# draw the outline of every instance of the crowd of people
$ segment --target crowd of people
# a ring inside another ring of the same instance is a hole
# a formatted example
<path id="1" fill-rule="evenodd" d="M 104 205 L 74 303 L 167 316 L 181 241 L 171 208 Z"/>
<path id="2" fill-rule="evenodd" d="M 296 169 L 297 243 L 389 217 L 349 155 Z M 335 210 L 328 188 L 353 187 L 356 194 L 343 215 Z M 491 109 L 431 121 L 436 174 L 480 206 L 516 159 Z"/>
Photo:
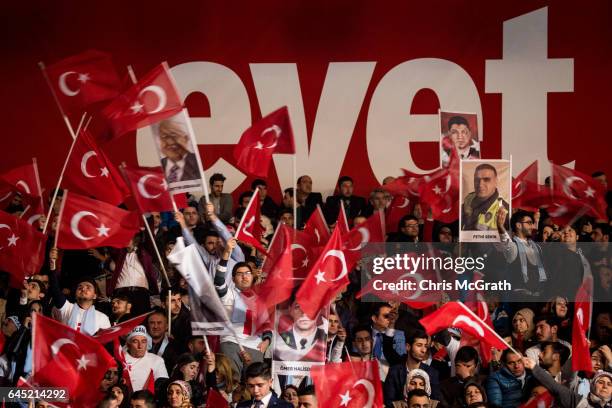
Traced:
<path id="1" fill-rule="evenodd" d="M 377 210 L 386 210 L 394 197 L 382 185 L 365 198 L 354 195 L 354 181 L 345 175 L 339 179 L 336 193 L 326 198 L 313 190 L 313 180 L 307 174 L 297 179 L 297 189 L 287 188 L 278 202 L 268 194 L 266 181 L 258 179 L 237 200 L 223 191 L 225 176 L 216 173 L 208 179 L 211 193 L 208 199 L 188 195 L 188 206 L 179 212 L 152 213 L 147 216 L 154 240 L 144 231 L 134 236 L 128 247 L 64 250 L 52 247 L 53 239 L 48 240 L 47 258 L 41 272 L 28 278 L 21 288 L 9 287 L 8 275 L 4 275 L 0 311 L 5 342 L 0 361 L 2 386 L 15 386 L 20 376 L 27 379 L 32 373 L 32 315 L 43 313 L 88 336 L 148 312 L 146 319 L 121 340 L 125 355 L 121 359 L 109 345 L 118 365 L 108 371 L 99 385 L 101 407 L 203 407 L 214 389 L 232 407 L 318 407 L 317 396 L 311 378 L 298 382 L 285 379 L 279 388 L 271 368 L 273 342 L 278 333 L 269 330 L 256 335 L 244 334 L 245 311 L 239 296 L 266 278 L 262 273 L 264 254 L 232 237 L 256 188 L 259 192 L 263 246 L 269 245 L 276 227 L 282 223 L 300 230 L 319 206 L 332 229 L 343 205 L 351 227 L 363 222 Z M 520 301 L 484 294 L 495 331 L 513 347 L 484 357 L 477 344 L 464 344 L 461 331 L 451 328 L 429 336 L 418 320 L 437 306 L 417 310 L 401 300 L 366 302 L 355 297 L 364 283 L 361 262 L 350 273 L 351 283 L 337 297 L 326 316 L 326 331 L 314 330 L 308 336 L 326 339 L 326 363 L 346 361 L 378 361 L 385 407 L 438 408 L 520 407 L 548 391 L 557 407 L 612 407 L 611 295 L 612 289 L 612 256 L 607 244 L 610 237 L 610 220 L 595 220 L 583 215 L 572 225 L 555 225 L 545 211 L 532 212 L 516 209 L 498 224 L 500 239 L 497 249 L 504 268 L 484 271 L 485 276 L 507 276 L 525 294 L 534 295 L 542 282 L 572 280 L 567 293 L 547 293 L 547 300 Z M 195 245 L 238 334 L 229 336 L 203 336 L 192 334 L 191 309 L 196 304 L 190 299 L 187 281 L 167 257 L 180 237 L 186 245 Z M 587 275 L 593 278 L 595 299 L 589 335 L 592 371 L 572 371 L 572 330 L 574 291 Z M 387 232 L 387 241 L 420 244 L 429 242 L 450 243 L 458 241 L 458 225 L 438 223 L 417 205 Z M 23 208 L 15 201 L 7 211 L 17 215 Z M 151 372 L 155 382 L 153 392 L 146 386 Z M 553 252 L 541 249 L 544 242 L 556 245 Z M 555 275 L 562 268 L 572 271 L 571 276 Z M 291 305 L 292 313 L 301 313 L 298 305 Z M 162 264 L 157 258 L 154 245 L 159 249 Z M 54 208 L 59 211 L 60 191 Z M 605 175 L 595 174 L 605 185 Z"/>

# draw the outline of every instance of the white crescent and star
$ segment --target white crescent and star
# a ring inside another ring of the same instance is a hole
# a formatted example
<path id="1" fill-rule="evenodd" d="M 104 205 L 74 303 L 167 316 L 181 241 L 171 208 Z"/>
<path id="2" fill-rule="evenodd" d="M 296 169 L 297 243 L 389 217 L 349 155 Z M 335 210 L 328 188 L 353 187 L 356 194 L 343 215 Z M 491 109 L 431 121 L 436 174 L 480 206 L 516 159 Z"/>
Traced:
<path id="1" fill-rule="evenodd" d="M 254 148 L 258 149 L 272 149 L 276 147 L 278 142 L 278 140 L 282 132 L 281 128 L 277 125 L 273 125 L 263 130 L 260 136 L 260 139 L 262 139 L 266 133 L 270 132 L 274 132 L 275 134 L 274 140 L 270 145 L 264 146 L 259 140 Z"/>
<path id="2" fill-rule="evenodd" d="M 167 103 L 167 97 L 166 93 L 163 88 L 157 85 L 149 85 L 141 90 L 138 95 L 137 99 L 131 107 L 134 114 L 138 113 L 143 111 L 144 106 L 138 100 L 144 93 L 149 92 L 155 93 L 158 99 L 158 103 L 155 109 L 149 110 L 145 110 L 147 114 L 154 114 L 159 112 L 164 109 Z"/>
<path id="3" fill-rule="evenodd" d="M 145 184 L 148 179 L 153 178 L 159 179 L 160 178 L 156 176 L 151 174 L 147 174 L 147 175 L 142 176 L 139 180 L 137 184 L 137 188 L 140 194 L 144 197 L 148 199 L 153 199 L 158 198 L 161 194 L 161 192 L 157 194 L 153 195 L 149 193 L 146 189 Z M 160 186 L 164 187 L 164 190 L 167 190 L 167 185 L 164 180 L 160 185 Z"/>
<path id="4" fill-rule="evenodd" d="M 62 346 L 67 344 L 71 344 L 78 348 L 78 345 L 73 341 L 69 339 L 65 338 L 60 338 L 53 343 L 50 348 L 53 356 L 54 357 L 58 354 Z"/>
<path id="5" fill-rule="evenodd" d="M 255 216 L 252 216 L 245 224 L 243 227 L 243 233 L 248 236 L 252 238 L 254 238 L 252 234 L 248 230 L 253 224 L 255 220 Z"/>
<path id="6" fill-rule="evenodd" d="M 565 195 L 573 199 L 577 200 L 579 198 L 575 196 L 574 196 L 571 190 L 571 186 L 575 181 L 579 181 L 586 184 L 586 183 L 582 178 L 574 176 L 570 176 L 564 181 L 563 186 L 562 188 Z"/>
<path id="7" fill-rule="evenodd" d="M 13 234 L 9 237 L 7 237 L 8 242 L 8 246 L 16 246 L 16 244 L 17 240 L 21 237 L 16 236 L 13 232 L 12 229 L 9 225 L 5 224 L 0 224 L 0 229 L 7 229 Z M 0 246 L 0 249 L 4 248 L 4 246 Z"/>
<path id="8" fill-rule="evenodd" d="M 325 262 L 326 259 L 331 256 L 338 258 L 342 264 L 342 269 L 339 275 L 333 279 L 331 279 L 331 282 L 337 281 L 345 277 L 348 273 L 345 257 L 343 252 L 339 250 L 334 250 L 332 249 L 327 252 L 323 258 L 322 262 Z M 315 277 L 318 285 L 321 282 L 328 282 L 325 278 L 325 272 L 320 270 L 319 270 Z"/>
<path id="9" fill-rule="evenodd" d="M 484 337 L 484 330 L 480 324 L 467 316 L 463 315 L 460 315 L 455 318 L 451 324 L 451 327 L 456 325 L 458 323 L 462 322 L 467 325 L 471 327 L 477 332 L 480 337 Z"/>
<path id="10" fill-rule="evenodd" d="M 27 194 L 31 194 L 31 191 L 27 183 L 23 180 L 19 180 L 16 184 L 16 186 L 21 186 L 23 189 Z"/>
<path id="11" fill-rule="evenodd" d="M 563 215 L 568 212 L 568 208 L 564 205 L 556 203 L 554 203 L 552 204 L 556 207 L 553 211 L 549 211 L 549 215 L 553 216 L 554 217 L 558 217 Z"/>
<path id="12" fill-rule="evenodd" d="M 398 206 L 395 207 L 397 208 L 405 208 L 409 205 L 410 201 L 407 197 L 403 197 L 404 200 L 402 204 Z"/>
<path id="13" fill-rule="evenodd" d="M 86 216 L 92 216 L 98 220 L 98 216 L 91 212 L 87 211 L 78 211 L 72 218 L 70 224 L 71 230 L 73 234 L 79 239 L 84 241 L 93 239 L 93 237 L 88 237 L 83 235 L 79 229 L 79 224 L 82 218 Z M 106 227 L 102 222 L 99 227 L 95 228 L 98 230 L 98 237 L 103 236 L 107 237 L 110 230 L 110 228 Z"/>
<path id="14" fill-rule="evenodd" d="M 353 251 L 357 251 L 362 249 L 364 245 L 368 243 L 370 239 L 370 234 L 368 229 L 364 227 L 360 227 L 357 231 L 359 232 L 361 236 L 361 240 L 359 244 L 355 247 L 354 248 L 350 248 L 347 250 Z"/>
<path id="15" fill-rule="evenodd" d="M 302 244 L 293 243 L 291 246 L 291 251 L 295 250 L 296 249 L 301 250 L 304 252 L 305 256 L 301 266 L 304 267 L 308 265 L 308 261 L 307 252 L 304 246 L 300 245 Z M 300 268 L 298 268 L 294 267 L 291 269 L 296 270 Z"/>
<path id="16" fill-rule="evenodd" d="M 98 177 L 87 172 L 87 164 L 89 159 L 94 156 L 98 156 L 96 152 L 92 150 L 90 150 L 85 153 L 82 157 L 80 166 L 82 174 L 86 177 L 89 178 L 93 178 Z M 100 170 L 100 176 L 107 177 L 108 177 L 109 173 L 109 171 L 107 167 L 101 167 Z"/>
<path id="17" fill-rule="evenodd" d="M 584 315 L 583 310 L 582 308 L 578 308 L 577 313 L 576 311 L 577 318 L 581 326 L 584 326 Z"/>
<path id="18" fill-rule="evenodd" d="M 514 187 L 515 192 L 516 191 L 512 198 L 517 198 L 521 196 L 524 192 L 525 190 L 525 186 L 523 182 L 519 180 L 520 181 L 517 181 Z"/>

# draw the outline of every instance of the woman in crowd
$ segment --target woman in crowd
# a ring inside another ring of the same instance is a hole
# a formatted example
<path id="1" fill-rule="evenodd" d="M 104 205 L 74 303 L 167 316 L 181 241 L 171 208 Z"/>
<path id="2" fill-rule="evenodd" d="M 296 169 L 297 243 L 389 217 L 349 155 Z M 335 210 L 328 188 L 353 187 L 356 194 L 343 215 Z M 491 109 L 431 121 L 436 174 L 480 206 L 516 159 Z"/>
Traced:
<path id="1" fill-rule="evenodd" d="M 516 312 L 512 320 L 512 331 L 513 343 L 519 351 L 523 352 L 531 345 L 530 342 L 534 332 L 534 312 L 528 308 L 523 308 Z"/>

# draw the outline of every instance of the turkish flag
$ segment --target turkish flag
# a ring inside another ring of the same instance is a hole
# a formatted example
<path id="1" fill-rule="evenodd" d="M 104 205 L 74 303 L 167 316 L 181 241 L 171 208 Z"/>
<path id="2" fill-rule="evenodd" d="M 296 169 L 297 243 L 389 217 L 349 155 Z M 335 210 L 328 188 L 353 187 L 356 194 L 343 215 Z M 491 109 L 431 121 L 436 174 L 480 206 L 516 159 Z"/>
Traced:
<path id="1" fill-rule="evenodd" d="M 336 227 L 339 228 L 341 236 L 342 236 L 346 235 L 349 231 L 350 229 L 343 202 L 340 199 L 340 208 L 336 222 Z"/>
<path id="2" fill-rule="evenodd" d="M 99 148 L 88 131 L 80 131 L 70 156 L 62 182 L 62 187 L 88 196 L 92 196 L 102 201 L 115 205 L 121 204 L 129 193 L 129 189 L 117 168 L 108 158 L 103 150 Z"/>
<path id="3" fill-rule="evenodd" d="M 145 75 L 136 83 L 116 98 L 102 110 L 102 115 L 108 120 L 113 132 L 114 137 L 119 137 L 126 133 L 157 122 L 170 117 L 181 111 L 183 106 L 173 78 L 165 61 Z"/>
<path id="4" fill-rule="evenodd" d="M 493 325 L 491 317 L 489 313 L 488 306 L 484 298 L 484 294 L 480 291 L 475 290 L 468 293 L 468 298 L 472 298 L 465 301 L 465 305 L 471 309 L 479 318 L 491 328 L 493 329 Z M 474 337 L 467 333 L 463 333 L 460 342 L 460 346 L 467 346 L 478 347 L 480 350 L 480 355 L 483 367 L 487 367 L 492 357 L 491 348 Z M 483 278 L 484 275 L 480 272 L 474 271 L 473 281 Z"/>
<path id="5" fill-rule="evenodd" d="M 349 284 L 349 279 L 348 274 L 355 263 L 346 258 L 345 254 L 342 250 L 342 241 L 339 228 L 336 227 L 330 239 L 321 252 L 321 254 L 310 270 L 308 275 L 296 294 L 296 300 L 303 310 L 310 318 L 315 319 L 319 312 L 332 301 L 340 290 Z"/>
<path id="6" fill-rule="evenodd" d="M 244 213 L 235 235 L 236 239 L 250 244 L 262 253 L 267 254 L 266 250 L 262 245 L 260 241 L 263 233 L 263 229 L 261 225 L 260 201 L 259 196 L 259 189 L 257 188 L 253 194 Z"/>
<path id="7" fill-rule="evenodd" d="M 108 369 L 116 365 L 114 359 L 99 342 L 89 336 L 72 329 L 57 321 L 39 314 L 34 314 L 32 326 L 33 334 L 33 342 L 32 346 L 33 356 L 33 383 L 37 386 L 67 388 L 71 404 L 81 407 L 95 406 L 99 401 L 95 391 L 99 389 L 99 385 Z"/>
<path id="8" fill-rule="evenodd" d="M 134 328 L 139 325 L 141 325 L 144 320 L 150 313 L 146 313 L 123 322 L 115 325 L 109 328 L 100 330 L 92 337 L 102 344 L 108 343 L 121 336 L 126 335 Z"/>
<path id="9" fill-rule="evenodd" d="M 398 177 L 393 181 L 382 186 L 382 187 L 391 194 L 417 198 L 420 197 L 420 189 L 421 185 L 429 180 L 438 170 L 424 174 L 418 174 L 402 168 L 403 176 Z"/>
<path id="10" fill-rule="evenodd" d="M 359 408 L 366 407 L 383 408 L 383 400 L 382 381 L 380 380 L 379 369 L 377 360 L 366 361 L 334 363 L 312 366 L 311 375 L 313 379 L 318 402 L 320 407 L 336 407 Z"/>
<path id="11" fill-rule="evenodd" d="M 237 162 L 237 167 L 250 175 L 261 177 L 267 177 L 271 160 L 274 153 L 288 154 L 295 154 L 295 148 L 294 138 L 287 107 L 285 106 L 269 114 L 254 124 L 243 133 L 237 145 L 235 146 L 233 154 Z"/>
<path id="12" fill-rule="evenodd" d="M 86 107 L 94 103 L 114 98 L 119 94 L 121 83 L 112 61 L 111 55 L 97 50 L 88 50 L 82 53 L 66 58 L 45 68 L 53 91 L 64 111 L 80 115 Z"/>
<path id="13" fill-rule="evenodd" d="M 590 326 L 591 320 L 593 296 L 593 280 L 591 276 L 587 276 L 578 290 L 576 295 L 575 302 L 574 315 L 572 331 L 572 371 L 581 371 L 593 372 L 588 340 L 586 336 Z"/>
<path id="14" fill-rule="evenodd" d="M 316 210 L 312 212 L 309 218 L 305 224 L 304 231 L 302 231 L 310 237 L 312 241 L 312 245 L 319 246 L 324 246 L 328 241 L 331 236 L 326 220 L 321 209 L 319 205 L 317 204 Z"/>
<path id="15" fill-rule="evenodd" d="M 22 195 L 24 193 L 32 197 L 39 198 L 42 196 L 36 160 L 34 159 L 32 163 L 14 168 L 0 175 L 0 179 L 13 188 Z"/>
<path id="16" fill-rule="evenodd" d="M 553 407 L 554 398 L 549 391 L 544 391 L 544 392 L 534 397 L 532 397 L 525 403 L 520 405 L 519 408 L 549 408 Z"/>
<path id="17" fill-rule="evenodd" d="M 431 208 L 433 218 L 444 223 L 450 223 L 456 221 L 459 217 L 459 161 L 455 150 L 453 150 L 448 168 L 438 170 L 431 175 L 427 181 L 421 183 L 420 190 L 421 200 Z"/>
<path id="18" fill-rule="evenodd" d="M 527 167 L 512 180 L 512 203 L 514 208 L 522 208 L 529 211 L 538 211 L 538 202 L 542 197 L 546 197 L 550 195 L 550 191 L 543 186 L 538 184 L 538 161 L 536 160 Z"/>
<path id="19" fill-rule="evenodd" d="M 490 347 L 494 347 L 501 351 L 509 347 L 495 332 L 492 328 L 460 302 L 448 302 L 433 313 L 423 318 L 419 321 L 430 336 L 442 330 L 452 327 L 458 328 L 488 345 Z"/>
<path id="20" fill-rule="evenodd" d="M 269 317 L 273 315 L 275 306 L 290 298 L 294 285 L 292 243 L 292 228 L 280 223 L 270 245 L 268 256 L 262 269 L 264 273 L 265 278 L 263 282 L 258 284 L 253 287 L 254 297 L 254 304 L 251 308 L 255 314 L 255 328 L 248 334 L 262 333 L 264 329 L 269 328 Z"/>
<path id="21" fill-rule="evenodd" d="M 356 226 L 349 232 L 342 236 L 343 248 L 346 257 L 351 260 L 351 262 L 356 263 L 363 257 L 363 248 L 370 243 L 385 243 L 384 211 L 380 210 L 375 212 L 363 223 Z"/>
<path id="22" fill-rule="evenodd" d="M 229 408 L 229 404 L 225 399 L 216 389 L 212 388 L 208 388 L 207 394 L 206 407 L 215 408 Z"/>
<path id="23" fill-rule="evenodd" d="M 173 211 L 174 208 L 172 203 L 174 198 L 177 208 L 185 208 L 187 205 L 184 193 L 173 197 L 169 192 L 168 186 L 163 173 L 160 167 L 150 168 L 134 168 L 122 167 L 122 171 L 131 189 L 133 198 L 141 213 L 154 212 Z"/>
<path id="24" fill-rule="evenodd" d="M 413 213 L 415 205 L 415 199 L 404 195 L 395 195 L 389 206 L 386 211 L 387 211 L 386 220 L 386 230 L 390 232 L 397 232 L 398 230 L 399 221 L 405 216 Z"/>
<path id="25" fill-rule="evenodd" d="M 551 163 L 552 185 L 552 194 L 558 196 L 571 200 L 585 208 L 584 214 L 591 215 L 600 219 L 607 219 L 606 212 L 605 189 L 601 183 L 589 176 L 580 172 L 561 166 Z"/>
<path id="26" fill-rule="evenodd" d="M 11 284 L 16 287 L 21 287 L 25 276 L 38 274 L 44 261 L 47 236 L 43 234 L 23 220 L 1 211 L 0 212 L 0 269 L 9 273 L 11 278 Z"/>
<path id="27" fill-rule="evenodd" d="M 138 213 L 126 211 L 106 203 L 85 197 L 65 190 L 59 217 L 60 219 L 57 234 L 57 247 L 64 249 L 85 249 L 106 246 L 121 248 L 127 247 L 130 241 L 140 229 L 140 219 Z"/>
<path id="28" fill-rule="evenodd" d="M 318 246 L 313 244 L 312 237 L 303 231 L 299 231 L 293 230 L 294 243 L 292 244 L 293 258 L 293 269 L 295 278 L 301 280 L 305 279 L 313 262 L 318 258 L 324 246 Z"/>
<path id="29" fill-rule="evenodd" d="M 568 198 L 564 195 L 552 194 L 537 201 L 538 205 L 546 210 L 548 214 L 555 224 L 563 226 L 572 224 L 580 217 L 584 215 L 588 211 L 588 207 L 586 207 L 579 201 Z"/>

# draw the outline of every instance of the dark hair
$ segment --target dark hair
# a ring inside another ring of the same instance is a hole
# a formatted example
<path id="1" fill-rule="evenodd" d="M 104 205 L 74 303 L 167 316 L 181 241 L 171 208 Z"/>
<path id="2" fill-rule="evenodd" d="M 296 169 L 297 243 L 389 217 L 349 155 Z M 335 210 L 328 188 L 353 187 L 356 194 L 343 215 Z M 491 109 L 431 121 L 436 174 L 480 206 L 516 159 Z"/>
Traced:
<path id="1" fill-rule="evenodd" d="M 409 404 L 412 397 L 427 397 L 429 401 L 430 397 L 425 390 L 421 389 L 414 389 L 407 393 L 407 400 Z"/>
<path id="2" fill-rule="evenodd" d="M 287 390 L 290 389 L 292 389 L 296 391 L 296 393 L 299 393 L 298 387 L 292 384 L 289 384 L 283 387 L 281 395 Z"/>
<path id="3" fill-rule="evenodd" d="M 471 404 L 466 408 L 487 408 L 490 406 L 485 402 L 475 402 Z"/>
<path id="4" fill-rule="evenodd" d="M 463 395 L 465 400 L 465 395 L 469 387 L 473 386 L 479 389 L 483 399 L 483 402 L 487 403 L 487 396 L 485 388 L 476 382 L 472 380 L 471 380 L 466 383 L 465 384 L 463 388 Z"/>
<path id="5" fill-rule="evenodd" d="M 448 121 L 448 128 L 450 131 L 451 126 L 456 124 L 457 125 L 465 125 L 469 130 L 469 124 L 466 118 L 462 116 L 452 116 Z"/>
<path id="6" fill-rule="evenodd" d="M 250 265 L 246 262 L 237 262 L 234 266 L 232 270 L 232 277 L 235 277 L 236 272 L 238 268 L 245 267 L 247 267 L 252 273 L 252 269 Z"/>
<path id="7" fill-rule="evenodd" d="M 41 293 L 45 293 L 46 291 L 44 283 L 38 279 L 30 278 L 29 280 L 28 278 L 28 283 L 32 283 L 32 282 L 37 284 Z"/>
<path id="8" fill-rule="evenodd" d="M 417 339 L 428 339 L 429 337 L 427 333 L 423 330 L 419 328 L 419 329 L 414 330 L 409 336 L 406 336 L 406 344 L 412 346 Z"/>
<path id="9" fill-rule="evenodd" d="M 365 331 L 369 333 L 371 333 L 371 327 L 368 326 L 363 324 L 362 324 L 355 326 L 351 331 L 351 338 L 353 342 L 355 338 L 355 337 L 358 332 Z"/>
<path id="10" fill-rule="evenodd" d="M 133 393 L 130 398 L 130 401 L 140 400 L 144 400 L 145 406 L 148 408 L 155 408 L 155 395 L 151 392 L 148 390 L 141 390 Z"/>
<path id="11" fill-rule="evenodd" d="M 473 360 L 477 366 L 479 363 L 479 357 L 478 353 L 474 347 L 468 346 L 462 346 L 457 352 L 455 358 L 455 363 L 462 362 L 467 363 Z"/>
<path id="12" fill-rule="evenodd" d="M 354 183 L 352 178 L 348 176 L 343 176 L 339 178 L 337 184 L 339 188 L 342 184 L 343 183 L 348 181 L 352 183 Z"/>
<path id="13" fill-rule="evenodd" d="M 179 356 L 173 369 L 171 375 L 171 380 L 175 380 L 178 379 L 182 380 L 182 374 L 180 371 L 181 367 L 194 362 L 199 363 L 199 362 L 195 355 L 191 353 L 184 353 Z"/>
<path id="14" fill-rule="evenodd" d="M 490 164 L 486 163 L 482 163 L 475 168 L 474 174 L 481 170 L 492 170 L 497 178 L 497 171 L 495 167 Z"/>
<path id="15" fill-rule="evenodd" d="M 599 170 L 600 171 L 596 171 L 592 173 L 591 177 L 593 178 L 603 176 L 606 174 L 603 171 Z"/>
<path id="16" fill-rule="evenodd" d="M 253 193 L 252 191 L 246 191 L 242 193 L 241 192 L 238 202 L 240 206 L 245 198 L 249 198 L 250 199 L 252 197 Z"/>
<path id="17" fill-rule="evenodd" d="M 516 352 L 508 348 L 509 349 L 505 349 L 502 353 L 501 360 L 504 364 L 507 362 L 507 357 L 511 354 L 515 354 L 519 355 Z"/>
<path id="18" fill-rule="evenodd" d="M 293 187 L 288 187 L 290 188 L 286 188 L 283 192 L 290 195 L 290 197 L 294 197 L 294 191 Z"/>
<path id="19" fill-rule="evenodd" d="M 188 294 L 188 292 L 177 284 L 174 284 L 170 289 L 171 293 L 172 291 L 172 296 L 176 296 L 174 295 L 179 294 L 182 296 Z M 167 299 L 168 294 L 168 290 L 162 290 L 160 293 L 160 300 L 164 303 Z M 162 310 L 164 309 L 161 309 L 157 308 L 157 309 Z"/>
<path id="20" fill-rule="evenodd" d="M 298 392 L 298 396 L 305 396 L 309 395 L 316 396 L 315 389 L 314 385 L 306 385 L 308 386 L 301 387 L 301 388 Z"/>
<path id="21" fill-rule="evenodd" d="M 546 347 L 551 346 L 553 349 L 553 353 L 559 354 L 560 358 L 560 365 L 562 366 L 566 363 L 570 356 L 570 352 L 569 348 L 562 344 L 563 343 L 557 342 L 546 341 L 540 343 L 541 350 L 544 351 Z"/>
<path id="22" fill-rule="evenodd" d="M 524 217 L 529 217 L 532 222 L 534 222 L 535 221 L 532 212 L 525 211 L 525 210 L 520 209 L 514 213 L 511 217 L 510 221 L 511 227 L 513 232 L 516 232 L 516 223 L 520 222 Z"/>
<path id="23" fill-rule="evenodd" d="M 379 303 L 376 303 L 373 307 L 370 316 L 377 316 L 380 314 L 380 310 L 384 307 L 392 308 L 392 307 L 389 303 L 383 302 Z"/>
<path id="24" fill-rule="evenodd" d="M 598 228 L 601 229 L 603 235 L 610 235 L 610 227 L 608 224 L 604 223 L 596 223 L 596 224 L 592 226 L 593 230 Z"/>
<path id="25" fill-rule="evenodd" d="M 277 216 L 280 219 L 281 216 L 285 214 L 291 214 L 289 215 L 293 216 L 293 210 L 290 208 L 284 208 L 280 210 Z"/>
<path id="26" fill-rule="evenodd" d="M 270 367 L 266 364 L 262 362 L 254 362 L 247 367 L 245 371 L 245 379 L 260 377 L 267 380 L 272 378 L 271 375 L 271 371 Z"/>
<path id="27" fill-rule="evenodd" d="M 404 216 L 399 220 L 398 225 L 398 230 L 399 232 L 402 228 L 404 223 L 411 220 L 416 221 L 418 224 L 418 218 L 413 215 L 409 214 Z"/>
<path id="28" fill-rule="evenodd" d="M 535 317 L 534 322 L 534 327 L 538 323 L 544 321 L 549 325 L 552 326 L 550 327 L 555 326 L 560 327 L 560 322 L 558 318 L 554 315 L 552 313 L 549 313 L 545 314 L 541 314 Z"/>
<path id="29" fill-rule="evenodd" d="M 224 182 L 226 179 L 226 178 L 223 174 L 219 173 L 214 173 L 209 179 L 209 184 L 212 186 L 216 181 L 220 181 Z"/>
<path id="30" fill-rule="evenodd" d="M 251 190 L 255 190 L 257 186 L 266 186 L 267 188 L 267 184 L 265 180 L 261 179 L 255 179 L 251 184 Z"/>

